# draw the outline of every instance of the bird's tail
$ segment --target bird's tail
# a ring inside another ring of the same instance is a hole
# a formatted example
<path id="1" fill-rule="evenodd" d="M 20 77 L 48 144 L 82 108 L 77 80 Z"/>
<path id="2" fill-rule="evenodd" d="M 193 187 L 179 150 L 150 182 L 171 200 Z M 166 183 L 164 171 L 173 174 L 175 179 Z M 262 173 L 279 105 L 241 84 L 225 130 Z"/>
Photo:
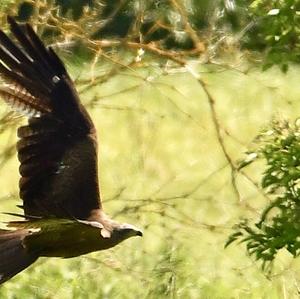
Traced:
<path id="1" fill-rule="evenodd" d="M 26 248 L 24 247 L 23 242 L 24 237 L 28 234 L 27 230 L 22 229 L 14 231 L 4 230 L 0 229 L 0 284 L 1 284 L 14 276 L 26 268 L 34 262 L 39 257 L 36 254 L 28 252 Z"/>

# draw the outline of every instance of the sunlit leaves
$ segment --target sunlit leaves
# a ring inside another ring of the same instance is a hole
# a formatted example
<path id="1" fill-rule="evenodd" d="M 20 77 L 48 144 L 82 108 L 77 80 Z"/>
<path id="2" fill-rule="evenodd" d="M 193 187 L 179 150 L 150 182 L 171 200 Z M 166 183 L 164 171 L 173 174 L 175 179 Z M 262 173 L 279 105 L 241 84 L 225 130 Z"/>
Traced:
<path id="1" fill-rule="evenodd" d="M 264 131 L 257 139 L 257 146 L 256 151 L 250 154 L 250 157 L 260 157 L 266 161 L 266 167 L 261 181 L 261 185 L 267 195 L 273 199 L 266 208 L 262 214 L 259 221 L 254 225 L 248 223 L 248 221 L 243 221 L 235 227 L 236 232 L 231 235 L 227 241 L 226 246 L 236 241 L 240 241 L 246 243 L 246 247 L 249 254 L 262 261 L 264 267 L 275 258 L 279 250 L 284 248 L 288 251 L 295 257 L 300 254 L 300 148 L 300 127 L 296 124 L 292 125 L 285 121 L 274 121 L 271 130 Z M 245 166 L 256 160 L 250 160 L 248 155 L 241 165 Z"/>
<path id="2" fill-rule="evenodd" d="M 263 68 L 266 69 L 274 65 L 279 65 L 285 73 L 288 69 L 288 63 L 300 63 L 300 57 L 299 53 L 300 47 L 299 33 L 300 27 L 300 0 L 281 1 L 273 0 L 261 0 L 259 1 L 254 1 L 249 7 L 250 18 L 254 25 L 252 29 L 246 34 L 245 46 L 258 50 L 264 50 L 266 54 Z"/>

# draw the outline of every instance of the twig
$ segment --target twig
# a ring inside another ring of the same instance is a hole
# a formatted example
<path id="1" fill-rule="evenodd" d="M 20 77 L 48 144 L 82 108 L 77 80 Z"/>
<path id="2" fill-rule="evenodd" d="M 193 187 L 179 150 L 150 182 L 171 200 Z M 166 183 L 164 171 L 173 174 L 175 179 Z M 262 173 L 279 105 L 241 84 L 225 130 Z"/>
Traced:
<path id="1" fill-rule="evenodd" d="M 234 192 L 239 200 L 240 201 L 241 201 L 241 197 L 237 186 L 236 179 L 236 173 L 237 169 L 226 148 L 225 145 L 221 132 L 221 126 L 217 116 L 217 113 L 215 107 L 215 101 L 213 97 L 209 91 L 207 87 L 207 85 L 204 80 L 202 80 L 199 76 L 196 78 L 201 85 L 203 89 L 206 94 L 209 104 L 211 112 L 211 114 L 217 137 L 218 140 L 225 157 L 229 164 L 231 169 L 231 180 Z"/>
<path id="2" fill-rule="evenodd" d="M 195 49 L 197 49 L 198 53 L 202 53 L 205 52 L 206 48 L 203 42 L 201 42 L 196 31 L 193 29 L 188 19 L 188 16 L 185 9 L 176 1 L 178 0 L 171 0 L 171 2 L 176 9 L 177 9 L 181 16 L 185 26 L 185 30 L 190 36 L 195 45 Z"/>

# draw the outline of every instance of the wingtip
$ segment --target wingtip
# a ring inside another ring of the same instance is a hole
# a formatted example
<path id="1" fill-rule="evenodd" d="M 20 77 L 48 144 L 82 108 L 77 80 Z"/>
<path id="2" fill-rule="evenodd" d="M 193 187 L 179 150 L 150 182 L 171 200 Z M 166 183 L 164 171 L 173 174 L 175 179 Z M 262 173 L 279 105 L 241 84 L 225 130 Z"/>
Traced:
<path id="1" fill-rule="evenodd" d="M 10 25 L 11 26 L 12 26 L 16 24 L 17 24 L 15 20 L 15 18 L 10 15 L 7 15 L 7 21 Z"/>
<path id="2" fill-rule="evenodd" d="M 28 32 L 30 30 L 35 34 L 34 30 L 33 30 L 31 25 L 28 23 L 27 24 L 26 22 L 25 27 Z"/>
<path id="3" fill-rule="evenodd" d="M 10 26 L 11 29 L 23 27 L 23 26 L 28 30 L 29 27 L 31 27 L 29 23 L 25 23 L 25 24 L 23 23 L 22 25 L 20 24 L 16 21 L 16 17 L 9 15 L 7 15 L 7 21 Z"/>
<path id="4" fill-rule="evenodd" d="M 7 15 L 7 21 L 10 27 L 10 29 L 12 32 L 16 32 L 14 31 L 19 30 L 20 26 L 19 25 L 15 19 L 16 18 L 10 15 Z"/>
<path id="5" fill-rule="evenodd" d="M 7 15 L 7 21 L 10 27 L 12 32 L 17 32 L 22 29 L 21 28 L 22 26 L 16 21 L 16 17 L 15 16 Z"/>

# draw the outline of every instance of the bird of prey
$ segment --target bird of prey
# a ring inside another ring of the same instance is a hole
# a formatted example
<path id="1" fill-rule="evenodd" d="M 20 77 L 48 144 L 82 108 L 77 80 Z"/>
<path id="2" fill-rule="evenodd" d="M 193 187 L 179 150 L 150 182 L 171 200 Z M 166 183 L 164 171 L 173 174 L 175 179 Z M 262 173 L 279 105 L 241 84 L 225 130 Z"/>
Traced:
<path id="1" fill-rule="evenodd" d="M 95 127 L 85 108 L 81 104 L 73 83 L 64 65 L 51 47 L 45 47 L 30 25 L 20 25 L 11 17 L 7 17 L 11 31 L 15 38 L 15 43 L 0 29 L 0 76 L 4 82 L 0 87 L 0 97 L 16 111 L 28 117 L 28 124 L 18 129 L 17 153 L 20 164 L 19 172 L 21 177 L 19 182 L 20 196 L 24 213 L 22 221 L 10 221 L 6 228 L 0 230 L 0 283 L 3 283 L 33 263 L 40 257 L 56 257 L 69 258 L 95 251 L 111 248 L 126 239 L 135 236 L 142 236 L 142 231 L 130 224 L 121 224 L 110 219 L 103 211 L 99 192 L 97 162 L 97 144 Z"/>

